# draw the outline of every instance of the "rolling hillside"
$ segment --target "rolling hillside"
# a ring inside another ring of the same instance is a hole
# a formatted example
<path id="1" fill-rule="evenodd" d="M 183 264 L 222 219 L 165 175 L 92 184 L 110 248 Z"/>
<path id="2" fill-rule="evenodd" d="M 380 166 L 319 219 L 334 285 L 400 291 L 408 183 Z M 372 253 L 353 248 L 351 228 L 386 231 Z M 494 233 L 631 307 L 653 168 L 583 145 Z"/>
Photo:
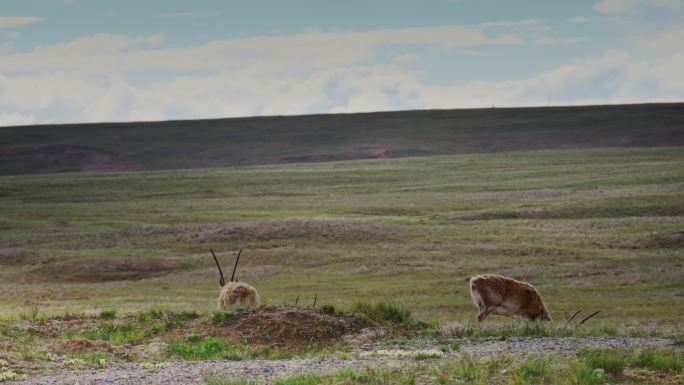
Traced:
<path id="1" fill-rule="evenodd" d="M 74 171 L 110 171 L 196 168 L 377 158 L 495 152 L 540 149 L 562 149 L 600 147 L 643 147 L 684 145 L 684 103 L 638 105 L 414 111 L 278 117 L 264 117 L 185 121 L 54 125 L 0 128 L 0 175 L 12 175 Z"/>

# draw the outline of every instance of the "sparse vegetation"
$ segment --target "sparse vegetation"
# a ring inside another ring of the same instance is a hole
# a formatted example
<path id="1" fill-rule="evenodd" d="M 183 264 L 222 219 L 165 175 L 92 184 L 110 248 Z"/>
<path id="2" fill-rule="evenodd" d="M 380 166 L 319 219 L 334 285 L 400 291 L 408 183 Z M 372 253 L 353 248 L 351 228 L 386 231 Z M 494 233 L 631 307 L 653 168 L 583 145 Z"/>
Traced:
<path id="1" fill-rule="evenodd" d="M 135 325 L 128 323 L 119 325 L 109 322 L 107 322 L 100 325 L 99 328 L 93 331 L 86 333 L 86 338 L 93 340 L 99 340 L 108 341 L 115 345 L 119 345 L 128 343 L 135 344 L 141 342 L 145 336 L 143 331 L 135 327 Z"/>
<path id="2" fill-rule="evenodd" d="M 582 353 L 581 356 L 587 367 L 593 370 L 600 369 L 613 376 L 621 374 L 627 366 L 629 362 L 629 354 L 623 351 L 612 349 L 601 349 L 597 350 L 589 350 Z"/>
<path id="3" fill-rule="evenodd" d="M 556 384 L 585 385 L 601 385 L 618 383 L 633 384 L 651 384 L 655 381 L 676 381 L 676 375 L 659 372 L 651 372 L 633 382 L 617 380 L 615 376 L 600 368 L 591 368 L 585 361 L 561 356 L 517 358 L 509 356 L 501 356 L 493 358 L 475 359 L 468 357 L 401 367 L 387 367 L 352 369 L 344 369 L 328 375 L 312 374 L 290 377 L 277 380 L 274 384 L 287 385 L 336 385 L 359 384 L 377 385 L 384 384 L 415 384 L 419 383 L 487 385 L 492 384 L 532 385 Z M 259 383 L 248 379 L 230 380 L 218 378 L 211 378 L 206 380 L 207 385 L 255 385 Z"/>
<path id="4" fill-rule="evenodd" d="M 645 368 L 664 371 L 680 372 L 684 370 L 684 352 L 666 351 L 641 350 L 632 361 L 631 365 L 635 367 Z"/>
<path id="5" fill-rule="evenodd" d="M 547 384 L 552 381 L 552 374 L 551 363 L 548 358 L 533 358 L 525 361 L 512 371 L 511 378 L 513 385 L 519 385 L 534 384 L 538 385 Z"/>

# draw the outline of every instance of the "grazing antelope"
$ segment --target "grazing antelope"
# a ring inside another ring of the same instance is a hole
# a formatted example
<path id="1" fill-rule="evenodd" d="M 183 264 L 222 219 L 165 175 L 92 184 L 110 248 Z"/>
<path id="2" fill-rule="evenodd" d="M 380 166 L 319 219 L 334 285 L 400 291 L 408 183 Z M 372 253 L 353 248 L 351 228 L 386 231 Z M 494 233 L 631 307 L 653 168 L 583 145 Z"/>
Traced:
<path id="1" fill-rule="evenodd" d="M 491 313 L 500 315 L 511 316 L 516 315 L 533 321 L 538 319 L 547 321 L 551 321 L 551 317 L 535 287 L 528 283 L 519 281 L 499 275 L 481 275 L 470 278 L 470 282 L 471 296 L 475 304 L 480 309 L 476 320 L 483 321 Z"/>
<path id="2" fill-rule="evenodd" d="M 221 288 L 220 294 L 218 300 L 218 308 L 223 309 L 236 305 L 242 306 L 247 305 L 258 305 L 260 301 L 260 297 L 256 289 L 247 283 L 234 281 L 235 273 L 242 250 L 241 248 L 239 252 L 234 267 L 230 282 L 226 284 L 220 265 L 216 256 L 210 247 L 210 250 L 218 268 L 220 274 L 219 281 Z"/>

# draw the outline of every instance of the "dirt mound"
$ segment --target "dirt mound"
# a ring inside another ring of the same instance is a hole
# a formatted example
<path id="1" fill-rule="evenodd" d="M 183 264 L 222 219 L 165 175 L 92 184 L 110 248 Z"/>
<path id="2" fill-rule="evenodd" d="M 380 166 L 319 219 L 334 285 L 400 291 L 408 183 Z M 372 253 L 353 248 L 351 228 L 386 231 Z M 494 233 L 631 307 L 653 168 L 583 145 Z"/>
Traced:
<path id="1" fill-rule="evenodd" d="M 45 146 L 0 149 L 0 174 L 45 173 L 75 171 L 123 171 L 136 169 L 133 164 L 120 160 L 113 152 L 86 146 L 61 144 Z"/>
<path id="2" fill-rule="evenodd" d="M 113 352 L 114 348 L 108 341 L 98 341 L 82 339 L 74 339 L 65 341 L 52 345 L 49 350 L 56 352 L 74 354 L 89 352 Z"/>
<path id="3" fill-rule="evenodd" d="M 236 341 L 249 343 L 250 345 L 293 348 L 316 344 L 320 346 L 328 346 L 339 342 L 345 337 L 359 333 L 372 324 L 349 316 L 329 314 L 316 309 L 292 308 L 265 306 L 228 318 L 219 326 L 221 333 Z"/>
<path id="4" fill-rule="evenodd" d="M 137 280 L 164 275 L 176 270 L 183 269 L 187 265 L 180 260 L 159 258 L 148 258 L 142 259 L 126 257 L 124 258 L 108 258 L 78 259 L 61 262 L 52 263 L 37 270 L 38 274 L 51 276 L 63 281 L 82 282 L 116 281 L 121 280 Z"/>
<path id="5" fill-rule="evenodd" d="M 674 233 L 660 234 L 656 235 L 643 239 L 637 241 L 632 244 L 630 248 L 643 249 L 655 249 L 666 248 L 670 249 L 679 248 L 684 248 L 684 232 L 672 232 Z"/>

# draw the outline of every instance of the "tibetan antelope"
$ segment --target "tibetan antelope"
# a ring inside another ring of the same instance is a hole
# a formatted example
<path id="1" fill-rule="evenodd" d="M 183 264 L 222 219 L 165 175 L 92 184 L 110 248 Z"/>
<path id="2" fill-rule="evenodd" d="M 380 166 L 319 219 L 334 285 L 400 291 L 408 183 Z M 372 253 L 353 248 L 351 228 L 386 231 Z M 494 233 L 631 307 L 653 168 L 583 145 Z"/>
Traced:
<path id="1" fill-rule="evenodd" d="M 499 275 L 479 275 L 470 278 L 470 282 L 471 296 L 475 304 L 480 309 L 476 320 L 483 321 L 491 313 L 500 315 L 511 316 L 519 316 L 533 321 L 538 320 L 551 321 L 551 317 L 535 287 L 528 283 L 519 281 Z"/>
<path id="2" fill-rule="evenodd" d="M 221 288 L 220 294 L 218 300 L 218 308 L 225 309 L 235 305 L 241 306 L 248 305 L 258 305 L 260 301 L 260 297 L 256 289 L 249 284 L 235 280 L 235 273 L 241 253 L 242 249 L 238 253 L 230 281 L 227 285 L 226 283 L 218 260 L 211 247 L 210 250 L 218 268 L 220 276 L 219 281 Z"/>

